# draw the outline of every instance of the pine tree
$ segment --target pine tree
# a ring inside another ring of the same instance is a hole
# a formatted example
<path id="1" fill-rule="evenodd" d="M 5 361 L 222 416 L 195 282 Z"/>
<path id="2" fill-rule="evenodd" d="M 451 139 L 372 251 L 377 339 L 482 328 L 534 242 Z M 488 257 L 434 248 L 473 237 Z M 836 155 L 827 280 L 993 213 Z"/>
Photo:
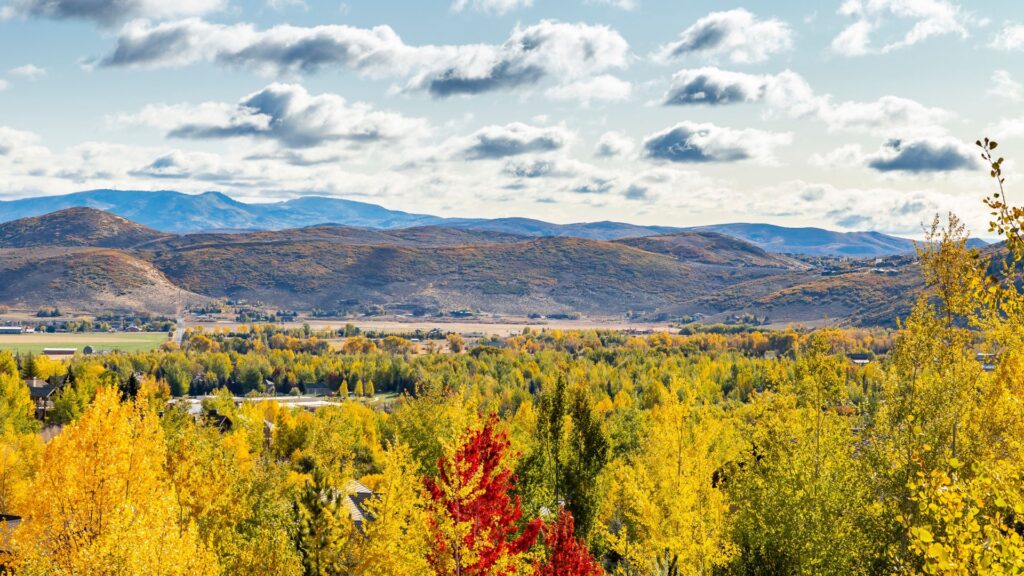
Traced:
<path id="1" fill-rule="evenodd" d="M 301 556 L 305 576 L 334 576 L 347 573 L 353 563 L 348 554 L 350 541 L 355 527 L 348 517 L 348 513 L 343 501 L 344 495 L 341 491 L 330 485 L 322 472 L 317 468 L 295 502 L 293 507 L 295 520 L 293 540 Z"/>

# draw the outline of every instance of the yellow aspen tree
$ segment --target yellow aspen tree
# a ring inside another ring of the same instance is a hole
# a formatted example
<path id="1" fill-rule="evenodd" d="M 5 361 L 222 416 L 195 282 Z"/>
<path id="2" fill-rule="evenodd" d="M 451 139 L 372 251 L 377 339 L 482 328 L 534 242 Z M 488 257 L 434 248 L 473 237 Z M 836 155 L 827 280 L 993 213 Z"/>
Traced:
<path id="1" fill-rule="evenodd" d="M 14 565 L 20 575 L 83 576 L 118 574 L 168 576 L 208 576 L 220 573 L 214 555 L 199 543 L 195 526 L 181 522 L 164 466 L 166 446 L 157 415 L 133 402 L 121 403 L 117 390 L 101 387 L 91 407 L 46 447 L 39 471 L 26 502 L 23 521 L 12 538 Z"/>
<path id="2" fill-rule="evenodd" d="M 364 505 L 371 519 L 363 524 L 364 535 L 359 548 L 359 564 L 356 570 L 357 576 L 417 576 L 429 573 L 430 567 L 426 560 L 431 544 L 428 530 L 426 502 L 416 463 L 408 446 L 394 443 L 381 457 L 382 473 L 373 497 L 365 501 Z"/>

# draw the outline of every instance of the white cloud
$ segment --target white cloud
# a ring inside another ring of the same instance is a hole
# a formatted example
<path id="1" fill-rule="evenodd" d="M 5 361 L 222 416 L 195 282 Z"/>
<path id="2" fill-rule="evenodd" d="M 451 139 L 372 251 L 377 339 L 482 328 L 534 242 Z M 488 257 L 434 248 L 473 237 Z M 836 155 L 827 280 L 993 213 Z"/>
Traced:
<path id="1" fill-rule="evenodd" d="M 455 0 L 452 4 L 451 9 L 459 13 L 468 7 L 476 11 L 500 15 L 507 13 L 513 10 L 532 6 L 534 0 Z"/>
<path id="2" fill-rule="evenodd" d="M 171 137 L 191 139 L 213 139 L 241 137 L 272 140 L 290 148 L 306 148 L 339 141 L 364 142 L 405 139 L 423 135 L 427 129 L 426 121 L 404 117 L 395 113 L 379 111 L 364 103 L 351 104 L 336 94 L 311 95 L 300 85 L 275 83 L 245 97 L 236 104 L 210 102 L 198 105 L 150 105 L 137 114 L 120 117 L 120 122 L 148 125 L 162 129 Z"/>
<path id="3" fill-rule="evenodd" d="M 544 93 L 553 100 L 568 100 L 577 101 L 587 105 L 594 101 L 616 101 L 627 100 L 632 92 L 632 85 L 628 82 L 611 75 L 600 75 L 561 85 L 550 88 Z"/>
<path id="4" fill-rule="evenodd" d="M 39 0 L 13 0 L 0 10 L 0 18 L 25 17 L 35 17 L 62 20 L 67 19 L 90 20 L 102 25 L 111 25 L 128 20 L 141 18 L 157 20 L 187 16 L 196 16 L 222 10 L 227 7 L 227 0 Z"/>
<path id="5" fill-rule="evenodd" d="M 633 140 L 620 132 L 610 131 L 601 135 L 595 147 L 594 155 L 601 158 L 617 158 L 626 157 L 632 154 L 636 146 Z"/>
<path id="6" fill-rule="evenodd" d="M 1013 79 L 1012 75 L 1006 70 L 996 70 L 992 76 L 992 86 L 987 93 L 991 96 L 1003 99 L 1013 102 L 1019 102 L 1024 100 L 1024 85 Z"/>
<path id="7" fill-rule="evenodd" d="M 866 158 L 868 167 L 880 172 L 918 173 L 939 172 L 947 172 L 976 169 L 980 166 L 975 148 L 955 138 L 947 137 L 916 138 L 909 140 L 892 139 L 884 143 L 880 151 Z"/>
<path id="8" fill-rule="evenodd" d="M 991 43 L 990 46 L 996 49 L 1006 51 L 1016 51 L 1024 49 L 1024 24 L 1013 23 L 1011 24 L 1006 24 L 997 34 Z"/>
<path id="9" fill-rule="evenodd" d="M 840 15 L 855 18 L 854 22 L 842 31 L 832 42 L 833 51 L 846 56 L 861 56 L 872 53 L 886 53 L 917 44 L 935 36 L 954 34 L 964 39 L 969 35 L 968 26 L 973 19 L 957 5 L 947 0 L 845 0 L 838 11 Z M 910 21 L 911 25 L 899 38 L 878 47 L 874 46 L 873 38 L 893 19 L 903 21 Z"/>
<path id="10" fill-rule="evenodd" d="M 38 67 L 32 64 L 26 64 L 26 65 L 13 68 L 8 72 L 12 75 L 32 79 L 36 79 L 46 75 L 47 72 L 44 68 Z"/>
<path id="11" fill-rule="evenodd" d="M 684 57 L 691 54 L 720 55 L 726 56 L 735 63 L 755 63 L 764 61 L 774 54 L 791 49 L 793 32 L 788 24 L 776 19 L 762 20 L 743 8 L 722 12 L 714 12 L 702 18 L 681 33 L 677 40 L 661 47 L 655 54 L 656 60 L 667 61 Z"/>
<path id="12" fill-rule="evenodd" d="M 0 92 L 4 91 L 9 87 L 9 83 L 7 81 L 0 79 Z"/>
<path id="13" fill-rule="evenodd" d="M 406 78 L 405 91 L 422 91 L 438 98 L 520 88 L 546 82 L 562 88 L 551 93 L 557 97 L 574 94 L 585 96 L 572 86 L 583 81 L 594 81 L 604 89 L 603 95 L 621 95 L 626 82 L 603 77 L 611 70 L 627 68 L 629 60 L 629 45 L 622 36 L 608 26 L 565 23 L 547 20 L 525 27 L 516 26 L 509 38 L 501 45 L 481 44 L 438 46 L 409 46 L 387 25 L 370 29 L 336 25 L 301 27 L 282 25 L 260 31 L 250 24 L 221 25 L 193 19 L 156 24 L 141 21 L 129 23 L 120 32 L 116 48 L 99 62 L 104 66 L 153 68 L 183 66 L 199 62 L 212 62 L 224 65 L 252 68 L 270 74 L 313 72 L 326 67 L 342 67 L 373 78 Z"/>
<path id="14" fill-rule="evenodd" d="M 750 160 L 769 165 L 777 163 L 774 154 L 776 148 L 792 144 L 792 133 L 776 133 L 753 129 L 737 129 L 726 127 L 720 127 L 710 123 L 699 123 L 684 121 L 670 128 L 647 137 L 643 142 L 644 154 L 648 159 L 678 163 L 687 163 L 732 162 Z"/>
<path id="15" fill-rule="evenodd" d="M 788 70 L 775 75 L 756 75 L 721 70 L 713 67 L 681 70 L 674 75 L 669 89 L 663 98 L 664 105 L 724 105 L 742 103 L 763 102 L 772 113 L 781 113 L 793 117 L 814 117 L 824 122 L 830 131 L 864 132 L 890 137 L 940 133 L 946 131 L 941 125 L 955 117 L 952 113 L 943 109 L 925 106 L 913 100 L 894 96 L 885 96 L 873 101 L 849 101 L 834 103 L 831 95 L 817 95 L 811 87 L 800 75 Z"/>
<path id="16" fill-rule="evenodd" d="M 863 102 L 852 101 L 826 105 L 819 112 L 820 117 L 833 132 L 838 130 L 888 135 L 897 133 L 910 134 L 933 134 L 944 131 L 941 125 L 955 117 L 952 113 L 944 109 L 925 106 L 913 100 L 894 96 L 885 96 L 874 101 Z"/>
<path id="17" fill-rule="evenodd" d="M 561 126 L 549 127 L 538 127 L 520 123 L 512 123 L 505 125 L 493 125 L 482 128 L 468 136 L 456 138 L 443 145 L 452 151 L 452 157 L 470 160 L 486 160 L 503 159 L 530 153 L 542 153 L 559 151 L 569 146 L 575 138 L 573 133 Z"/>

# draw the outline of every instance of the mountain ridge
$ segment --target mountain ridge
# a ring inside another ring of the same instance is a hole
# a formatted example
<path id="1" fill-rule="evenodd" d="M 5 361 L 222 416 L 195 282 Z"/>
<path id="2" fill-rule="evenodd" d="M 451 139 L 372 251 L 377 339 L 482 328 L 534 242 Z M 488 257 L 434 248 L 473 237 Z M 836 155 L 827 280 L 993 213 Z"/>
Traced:
<path id="1" fill-rule="evenodd" d="M 768 224 L 738 223 L 690 227 L 649 226 L 609 221 L 557 224 L 529 218 L 450 218 L 392 210 L 371 203 L 319 196 L 307 196 L 266 204 L 240 202 L 220 192 L 189 194 L 168 190 L 155 191 L 107 190 L 101 189 L 61 195 L 0 202 L 0 223 L 40 215 L 64 208 L 89 207 L 106 211 L 162 232 L 181 233 L 208 231 L 266 231 L 328 225 L 390 230 L 401 228 L 436 226 L 535 237 L 573 237 L 600 240 L 616 240 L 692 231 L 714 231 L 747 241 L 769 252 L 827 256 L 877 257 L 913 252 L 913 241 L 876 232 L 835 232 L 819 228 L 790 228 Z"/>

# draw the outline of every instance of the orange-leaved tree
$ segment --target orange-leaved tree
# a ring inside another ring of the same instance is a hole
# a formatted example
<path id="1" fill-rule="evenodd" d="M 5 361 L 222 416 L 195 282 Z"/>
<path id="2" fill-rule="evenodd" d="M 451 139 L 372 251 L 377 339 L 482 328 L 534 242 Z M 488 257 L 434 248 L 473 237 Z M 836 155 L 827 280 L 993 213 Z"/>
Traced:
<path id="1" fill-rule="evenodd" d="M 431 499 L 431 524 L 434 534 L 434 549 L 428 556 L 428 561 L 437 576 L 487 576 L 510 575 L 528 572 L 530 565 L 525 554 L 536 540 L 542 523 L 539 519 L 528 522 L 521 530 L 519 524 L 522 514 L 519 498 L 512 494 L 515 482 L 510 463 L 510 445 L 506 434 L 497 430 L 497 417 L 492 417 L 484 421 L 482 428 L 472 431 L 459 447 L 440 459 L 436 478 L 426 478 L 425 483 Z"/>
<path id="2" fill-rule="evenodd" d="M 584 543 L 575 536 L 574 518 L 570 512 L 561 510 L 554 523 L 545 526 L 542 532 L 545 545 L 548 552 L 547 560 L 536 567 L 535 576 L 602 576 L 604 572 L 598 563 L 592 556 Z"/>

